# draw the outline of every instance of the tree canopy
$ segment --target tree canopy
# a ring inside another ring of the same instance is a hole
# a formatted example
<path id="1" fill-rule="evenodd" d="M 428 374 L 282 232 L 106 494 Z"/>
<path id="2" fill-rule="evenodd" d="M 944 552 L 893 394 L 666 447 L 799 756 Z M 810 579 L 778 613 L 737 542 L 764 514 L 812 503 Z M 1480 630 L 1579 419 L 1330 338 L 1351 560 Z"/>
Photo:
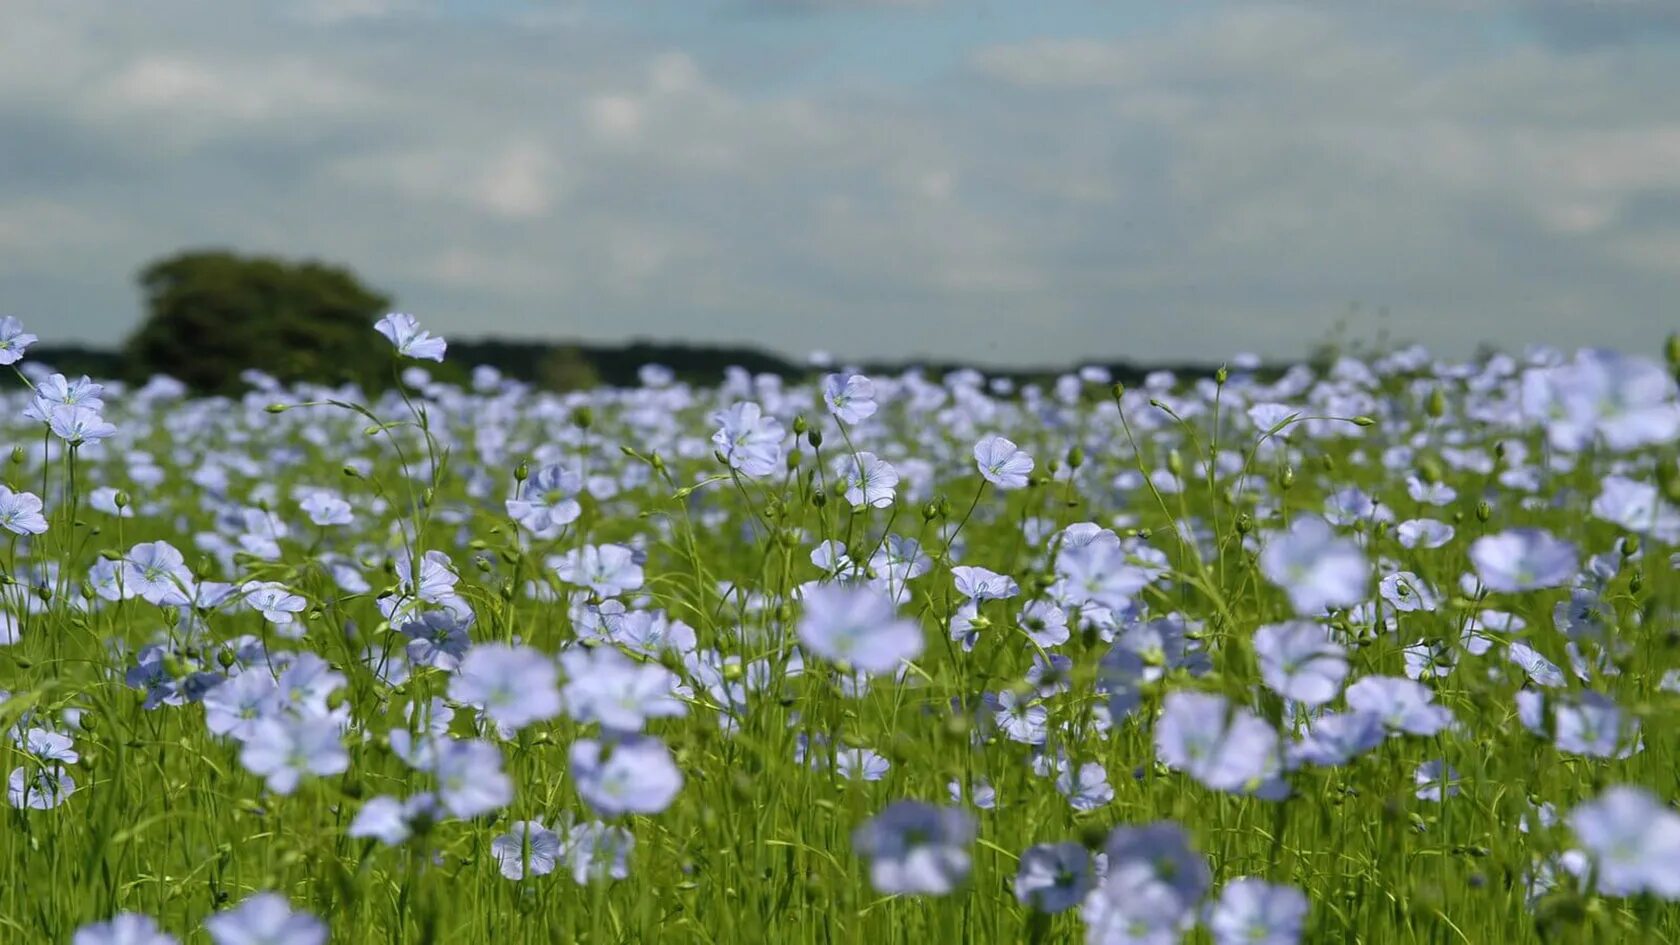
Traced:
<path id="1" fill-rule="evenodd" d="M 312 260 L 294 261 L 213 250 L 183 252 L 149 264 L 139 275 L 147 315 L 124 349 L 128 368 L 138 376 L 167 372 L 201 393 L 231 393 L 241 388 L 240 373 L 253 368 L 285 381 L 354 382 L 379 387 L 389 370 L 389 345 L 371 326 L 392 304 L 389 297 L 362 284 L 349 269 Z"/>

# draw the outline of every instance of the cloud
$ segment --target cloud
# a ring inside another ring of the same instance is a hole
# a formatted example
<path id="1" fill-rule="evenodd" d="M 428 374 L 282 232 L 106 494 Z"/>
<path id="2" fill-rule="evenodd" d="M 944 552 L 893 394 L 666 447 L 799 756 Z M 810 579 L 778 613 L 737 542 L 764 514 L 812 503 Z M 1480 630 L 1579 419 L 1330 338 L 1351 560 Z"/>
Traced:
<path id="1" fill-rule="evenodd" d="M 117 8 L 87 0 L 19 0 L 0 39 L 0 125 L 21 132 L 0 139 L 0 305 L 50 340 L 117 341 L 136 318 L 132 273 L 148 260 L 185 246 L 217 245 L 345 261 L 443 333 L 753 342 L 795 353 L 819 347 L 854 357 L 928 354 L 998 363 L 1053 363 L 1093 356 L 1219 358 L 1243 347 L 1281 356 L 1302 353 L 1352 301 L 1392 306 L 1394 333 L 1461 354 L 1481 340 L 1651 346 L 1662 329 L 1650 319 L 1680 290 L 1680 127 L 1666 92 L 1680 77 L 1673 44 L 1563 44 L 1518 34 L 1495 43 L 1429 29 L 1459 12 L 1373 12 L 1381 5 L 1255 4 L 1192 10 L 1150 26 L 1047 38 L 1026 32 L 974 47 L 956 69 L 930 82 L 861 85 L 791 76 L 786 50 L 747 50 L 726 21 L 677 39 L 624 15 L 601 17 L 582 7 L 456 15 L 391 0 L 322 0 L 300 7 L 231 0 L 227 17 L 208 18 L 186 0 Z M 835 37 L 815 18 L 776 26 L 813 41 Z"/>

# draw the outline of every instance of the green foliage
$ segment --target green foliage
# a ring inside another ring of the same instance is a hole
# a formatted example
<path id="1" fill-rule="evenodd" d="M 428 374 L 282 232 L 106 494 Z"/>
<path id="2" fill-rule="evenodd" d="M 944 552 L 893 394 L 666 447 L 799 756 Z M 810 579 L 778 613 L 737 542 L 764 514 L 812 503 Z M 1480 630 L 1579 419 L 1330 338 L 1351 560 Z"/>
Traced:
<path id="1" fill-rule="evenodd" d="M 308 260 L 297 262 L 262 256 L 243 256 L 227 251 L 188 251 L 150 264 L 139 275 L 148 315 L 126 345 L 127 368 L 137 376 L 167 372 L 202 393 L 228 393 L 241 389 L 240 373 L 255 368 L 285 381 L 354 382 L 376 387 L 388 381 L 389 346 L 370 326 L 392 303 L 388 297 L 365 286 L 346 268 Z"/>

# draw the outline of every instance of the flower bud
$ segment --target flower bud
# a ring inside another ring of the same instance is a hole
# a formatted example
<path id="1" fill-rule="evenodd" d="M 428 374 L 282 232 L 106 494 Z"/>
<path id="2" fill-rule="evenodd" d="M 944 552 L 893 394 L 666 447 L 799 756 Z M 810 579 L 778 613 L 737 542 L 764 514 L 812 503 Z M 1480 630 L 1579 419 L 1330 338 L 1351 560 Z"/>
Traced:
<path id="1" fill-rule="evenodd" d="M 571 419 L 574 424 L 579 428 L 583 430 L 589 430 L 593 424 L 593 413 L 590 407 L 586 405 L 580 405 L 572 411 Z"/>
<path id="2" fill-rule="evenodd" d="M 283 412 L 288 409 L 288 405 L 281 403 L 271 403 L 265 408 L 268 413 L 273 414 L 278 414 Z"/>
<path id="3" fill-rule="evenodd" d="M 1492 507 L 1485 499 L 1477 503 L 1475 511 L 1476 517 L 1479 522 L 1486 523 L 1492 518 Z"/>
<path id="4" fill-rule="evenodd" d="M 1440 419 L 1446 413 L 1446 401 L 1443 389 L 1436 386 L 1431 392 L 1426 404 L 1426 414 L 1433 419 Z"/>
<path id="5" fill-rule="evenodd" d="M 530 470 L 527 462 L 522 461 L 516 467 L 514 471 L 514 477 L 517 483 L 522 483 L 528 479 Z"/>
<path id="6" fill-rule="evenodd" d="M 1217 385 L 1223 385 L 1228 381 L 1229 375 L 1228 369 L 1225 365 L 1221 365 L 1217 370 L 1214 376 Z"/>
<path id="7" fill-rule="evenodd" d="M 1083 449 L 1079 446 L 1075 445 L 1068 450 L 1067 457 L 1067 464 L 1069 468 L 1077 470 L 1084 464 L 1085 456 Z"/>
<path id="8" fill-rule="evenodd" d="M 796 437 L 805 434 L 809 429 L 809 425 L 803 414 L 796 415 L 792 423 L 792 430 Z"/>
<path id="9" fill-rule="evenodd" d="M 1124 384 L 1120 382 L 1116 382 L 1111 385 L 1110 392 L 1112 397 L 1116 400 L 1120 400 L 1123 396 L 1126 389 Z"/>
<path id="10" fill-rule="evenodd" d="M 823 442 L 823 435 L 820 429 L 812 428 L 807 432 L 807 440 L 814 449 L 820 449 Z"/>

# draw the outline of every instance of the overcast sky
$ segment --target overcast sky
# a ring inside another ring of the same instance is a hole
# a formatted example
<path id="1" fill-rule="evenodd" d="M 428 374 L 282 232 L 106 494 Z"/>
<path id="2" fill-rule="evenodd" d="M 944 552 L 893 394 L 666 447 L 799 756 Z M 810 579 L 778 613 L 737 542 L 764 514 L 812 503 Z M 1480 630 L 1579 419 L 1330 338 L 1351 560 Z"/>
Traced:
<path id="1" fill-rule="evenodd" d="M 1447 355 L 1469 354 L 1479 342 L 1654 349 L 1680 316 L 1680 2 L 1625 0 L 1343 0 L 1295 3 L 1086 0 L 708 0 L 0 0 L 0 313 L 15 314 L 46 341 L 116 344 L 140 316 L 133 275 L 148 260 L 188 247 L 226 247 L 343 262 L 444 335 L 749 342 L 797 355 L 817 348 L 852 357 L 929 355 L 994 364 L 1060 363 L 1095 357 L 1217 359 L 1244 349 L 1279 358 L 1302 354 L 1350 312 L 1353 338 L 1420 341 Z"/>

